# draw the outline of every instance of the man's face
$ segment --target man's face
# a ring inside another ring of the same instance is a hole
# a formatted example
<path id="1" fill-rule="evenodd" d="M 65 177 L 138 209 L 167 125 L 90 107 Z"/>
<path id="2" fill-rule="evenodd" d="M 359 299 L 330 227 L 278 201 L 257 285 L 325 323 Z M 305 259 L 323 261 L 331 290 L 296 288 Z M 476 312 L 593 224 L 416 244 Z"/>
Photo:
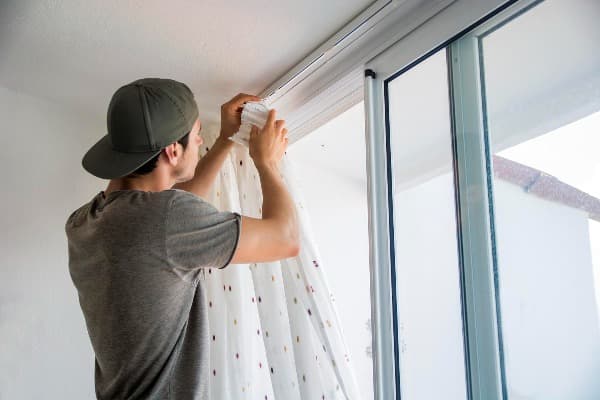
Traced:
<path id="1" fill-rule="evenodd" d="M 201 127 L 201 123 L 199 119 L 197 119 L 192 128 L 189 135 L 188 145 L 184 151 L 179 164 L 181 168 L 178 181 L 182 182 L 190 180 L 194 177 L 195 169 L 199 160 L 199 149 L 203 142 L 201 135 L 200 137 Z"/>

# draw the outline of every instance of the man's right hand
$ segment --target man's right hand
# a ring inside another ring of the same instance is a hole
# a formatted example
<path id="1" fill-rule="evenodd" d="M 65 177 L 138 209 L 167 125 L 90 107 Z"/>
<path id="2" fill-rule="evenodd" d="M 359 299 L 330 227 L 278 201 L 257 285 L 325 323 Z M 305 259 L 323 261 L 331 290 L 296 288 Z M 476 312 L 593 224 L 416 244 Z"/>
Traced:
<path id="1" fill-rule="evenodd" d="M 281 160 L 287 148 L 288 143 L 287 132 L 284 120 L 275 120 L 276 114 L 275 110 L 270 110 L 267 121 L 264 127 L 259 129 L 254 125 L 251 131 L 249 143 L 249 152 L 257 168 L 264 166 L 273 166 L 278 167 Z"/>
<path id="2" fill-rule="evenodd" d="M 263 199 L 261 219 L 246 216 L 242 216 L 241 229 L 238 245 L 231 260 L 231 264 L 242 264 L 273 261 L 298 256 L 300 248 L 299 226 L 296 214 L 296 207 L 279 172 L 279 164 L 288 145 L 287 132 L 284 120 L 275 120 L 275 111 L 271 110 L 266 123 L 262 130 L 254 127 L 251 133 L 249 147 L 251 156 L 257 168 L 259 174 Z"/>

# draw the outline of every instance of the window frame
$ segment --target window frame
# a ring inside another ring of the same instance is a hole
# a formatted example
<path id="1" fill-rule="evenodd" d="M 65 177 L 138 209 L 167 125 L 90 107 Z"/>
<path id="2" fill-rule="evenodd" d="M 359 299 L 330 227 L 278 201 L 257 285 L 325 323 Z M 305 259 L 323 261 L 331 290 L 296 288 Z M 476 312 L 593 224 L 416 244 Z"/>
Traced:
<path id="1" fill-rule="evenodd" d="M 468 399 L 507 399 L 504 369 L 495 249 L 494 223 L 490 153 L 484 116 L 484 87 L 481 65 L 480 43 L 482 37 L 541 2 L 541 0 L 513 1 L 498 2 L 495 8 L 485 11 L 466 1 L 457 2 L 389 49 L 366 64 L 365 75 L 365 103 L 370 240 L 373 305 L 374 386 L 376 399 L 400 398 L 399 343 L 395 273 L 394 269 L 393 190 L 388 112 L 387 85 L 391 80 L 414 67 L 438 51 L 447 49 L 457 218 L 461 290 L 467 395 Z M 467 21 L 476 15 L 478 20 L 469 25 Z M 460 31 L 461 22 L 469 27 Z"/>

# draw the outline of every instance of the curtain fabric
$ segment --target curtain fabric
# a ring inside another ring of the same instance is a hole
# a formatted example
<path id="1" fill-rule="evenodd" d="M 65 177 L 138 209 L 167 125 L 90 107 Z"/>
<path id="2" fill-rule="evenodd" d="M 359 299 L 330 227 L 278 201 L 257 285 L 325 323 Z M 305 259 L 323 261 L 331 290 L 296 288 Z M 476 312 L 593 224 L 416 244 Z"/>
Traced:
<path id="1" fill-rule="evenodd" d="M 310 232 L 309 220 L 302 203 L 289 160 L 285 155 L 282 164 L 282 176 L 296 204 L 301 232 L 301 248 L 298 256 L 277 262 L 228 266 L 224 269 L 208 269 L 203 277 L 207 295 L 210 336 L 210 399 L 284 399 L 288 400 L 315 399 L 343 399 L 352 400 L 360 398 L 347 347 L 344 341 L 333 298 L 326 281 L 325 270 Z M 261 218 L 262 195 L 259 177 L 246 147 L 236 144 L 229 155 L 206 200 L 222 211 L 233 211 L 249 217 Z M 217 136 L 208 134 L 204 139 L 208 143 L 213 143 Z M 200 155 L 209 150 L 205 146 Z"/>

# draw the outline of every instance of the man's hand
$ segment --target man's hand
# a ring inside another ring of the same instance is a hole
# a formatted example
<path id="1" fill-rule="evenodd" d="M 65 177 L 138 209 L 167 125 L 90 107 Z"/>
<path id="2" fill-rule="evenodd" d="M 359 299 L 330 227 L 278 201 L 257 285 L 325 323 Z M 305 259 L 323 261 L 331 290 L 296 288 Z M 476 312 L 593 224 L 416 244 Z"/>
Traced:
<path id="1" fill-rule="evenodd" d="M 288 131 L 285 127 L 285 120 L 276 120 L 276 111 L 272 109 L 269 112 L 267 121 L 262 130 L 253 125 L 250 136 L 249 153 L 257 168 L 264 166 L 274 166 L 278 167 L 288 144 L 288 140 L 287 135 Z"/>
<path id="2" fill-rule="evenodd" d="M 239 130 L 241 123 L 241 114 L 243 109 L 243 105 L 247 102 L 254 101 L 259 101 L 262 99 L 256 96 L 240 93 L 228 102 L 221 106 L 221 128 L 220 137 L 227 139 L 233 135 Z"/>

